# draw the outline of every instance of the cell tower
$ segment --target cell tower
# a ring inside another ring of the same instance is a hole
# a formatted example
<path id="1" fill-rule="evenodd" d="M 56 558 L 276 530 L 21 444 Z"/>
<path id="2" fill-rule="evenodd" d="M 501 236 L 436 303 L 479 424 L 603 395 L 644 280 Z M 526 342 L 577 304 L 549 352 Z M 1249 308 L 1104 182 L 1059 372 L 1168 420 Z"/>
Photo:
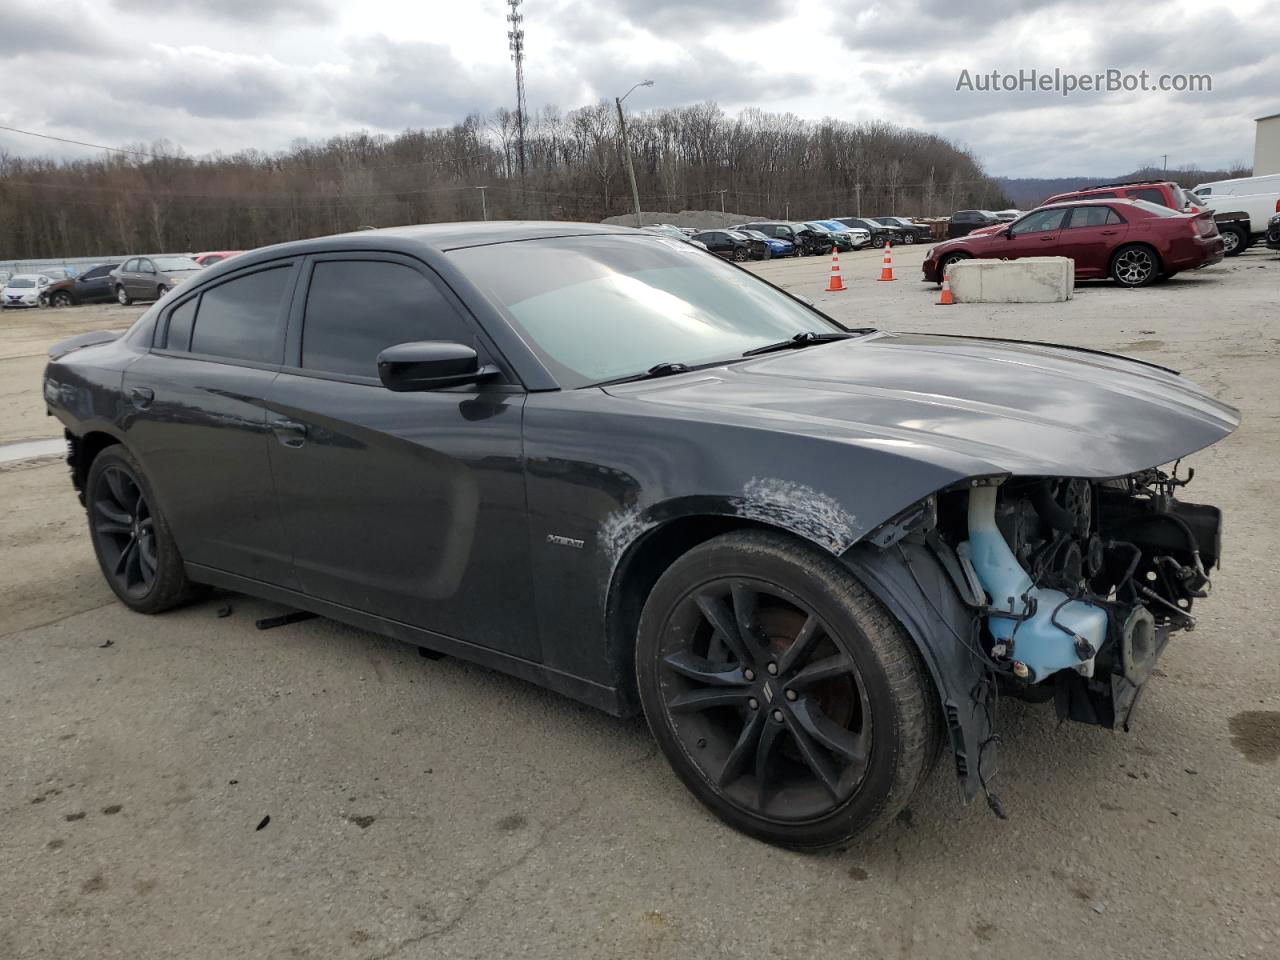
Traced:
<path id="1" fill-rule="evenodd" d="M 507 0 L 510 12 L 506 18 L 512 28 L 508 31 L 509 47 L 515 66 L 516 88 L 517 97 L 516 104 L 517 140 L 520 178 L 523 186 L 525 174 L 525 122 L 526 106 L 523 71 L 524 45 L 523 15 L 519 12 L 523 0 Z"/>

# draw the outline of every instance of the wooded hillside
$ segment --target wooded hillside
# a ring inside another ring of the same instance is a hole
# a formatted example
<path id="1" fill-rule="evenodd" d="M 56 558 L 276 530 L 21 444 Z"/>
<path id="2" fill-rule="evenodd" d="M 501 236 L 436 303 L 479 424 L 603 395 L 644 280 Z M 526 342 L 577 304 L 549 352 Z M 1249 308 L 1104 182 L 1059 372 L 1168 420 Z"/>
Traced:
<path id="1" fill-rule="evenodd" d="M 631 210 L 612 103 L 601 103 L 564 113 L 550 107 L 531 115 L 526 125 L 524 178 L 521 174 L 514 113 L 504 110 L 486 118 L 475 114 L 448 129 L 410 130 L 394 137 L 356 133 L 318 143 L 300 142 L 277 154 L 252 152 L 190 159 L 166 142 L 71 162 L 0 155 L 0 259 L 244 248 L 360 227 L 482 218 L 481 185 L 489 218 L 599 219 Z M 970 154 L 936 136 L 881 123 L 807 122 L 795 116 L 750 109 L 730 118 L 713 102 L 629 115 L 628 124 L 642 203 L 646 209 L 728 208 L 781 217 L 946 214 L 959 207 L 1007 207 L 1007 199 Z"/>

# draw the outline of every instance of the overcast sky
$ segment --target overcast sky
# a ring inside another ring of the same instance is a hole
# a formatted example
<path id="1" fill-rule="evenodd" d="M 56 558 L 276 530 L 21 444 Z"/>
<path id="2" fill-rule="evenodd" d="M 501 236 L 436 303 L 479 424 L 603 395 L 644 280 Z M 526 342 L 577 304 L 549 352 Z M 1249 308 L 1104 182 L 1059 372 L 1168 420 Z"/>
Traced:
<path id="1" fill-rule="evenodd" d="M 991 174 L 1016 176 L 1119 175 L 1167 154 L 1169 165 L 1213 167 L 1252 160 L 1253 117 L 1280 112 L 1280 3 L 1275 0 L 1182 0 L 1153 4 L 1116 3 L 1112 0 L 866 0 L 525 0 L 527 98 L 530 108 L 553 102 L 565 110 L 625 91 L 636 79 L 656 80 L 627 101 L 631 110 L 715 100 L 731 113 L 747 106 L 850 121 L 880 119 L 945 135 L 973 149 Z M 514 83 L 506 43 L 503 0 L 0 0 L 0 123 L 110 145 L 168 139 L 193 154 L 250 148 L 276 151 L 297 138 L 319 139 L 358 129 L 385 132 L 449 124 L 473 111 L 513 105 Z M 1088 73 L 1105 70 L 1212 74 L 1212 93 L 1081 94 L 956 92 L 961 69 L 975 74 L 1033 68 Z M 83 155 L 88 152 L 0 131 L 0 147 L 15 153 Z"/>

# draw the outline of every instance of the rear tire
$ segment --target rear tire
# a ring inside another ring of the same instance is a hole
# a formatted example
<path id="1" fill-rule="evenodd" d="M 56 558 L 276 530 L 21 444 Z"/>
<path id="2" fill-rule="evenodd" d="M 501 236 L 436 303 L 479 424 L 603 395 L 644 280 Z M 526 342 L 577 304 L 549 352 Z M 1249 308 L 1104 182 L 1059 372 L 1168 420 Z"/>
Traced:
<path id="1" fill-rule="evenodd" d="M 1249 239 L 1244 230 L 1233 226 L 1222 227 L 1220 231 L 1224 241 L 1224 256 L 1231 257 L 1239 255 L 1247 248 Z"/>
<path id="2" fill-rule="evenodd" d="M 1158 255 L 1151 248 L 1144 245 L 1134 244 L 1122 247 L 1113 255 L 1110 271 L 1111 276 L 1119 285 L 1132 288 L 1145 286 L 1153 282 L 1160 273 L 1160 263 Z"/>
<path id="3" fill-rule="evenodd" d="M 200 590 L 186 578 L 182 558 L 148 482 L 136 458 L 123 445 L 115 444 L 101 451 L 91 464 L 85 486 L 85 501 L 94 551 L 105 579 L 120 601 L 136 612 L 151 614 L 164 611 L 192 599 Z"/>
<path id="4" fill-rule="evenodd" d="M 116 287 L 116 302 L 124 307 L 132 304 L 132 299 L 124 287 L 121 285 Z"/>
<path id="5" fill-rule="evenodd" d="M 930 771 L 938 749 L 940 726 L 935 697 L 917 650 L 901 626 L 840 562 L 809 545 L 770 531 L 750 530 L 725 534 L 699 545 L 678 559 L 656 583 L 645 605 L 638 630 L 636 666 L 639 695 L 651 730 L 674 771 L 699 801 L 732 827 L 766 842 L 798 850 L 816 850 L 882 829 L 900 812 Z"/>

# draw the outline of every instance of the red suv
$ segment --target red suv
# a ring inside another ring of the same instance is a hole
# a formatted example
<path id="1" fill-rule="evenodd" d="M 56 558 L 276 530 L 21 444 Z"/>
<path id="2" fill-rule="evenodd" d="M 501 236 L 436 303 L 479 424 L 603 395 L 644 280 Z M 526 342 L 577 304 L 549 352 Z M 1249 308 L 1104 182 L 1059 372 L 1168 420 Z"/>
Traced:
<path id="1" fill-rule="evenodd" d="M 956 261 L 970 258 L 1015 259 L 1034 256 L 1060 256 L 1074 259 L 1077 280 L 1110 278 L 1124 286 L 1137 287 L 1188 269 L 1194 269 L 1222 261 L 1225 245 L 1210 212 L 1189 214 L 1141 200 L 1108 199 L 1099 201 L 1086 200 L 1042 206 L 994 233 L 972 234 L 934 245 L 923 264 L 924 280 L 937 283 Z"/>
<path id="2" fill-rule="evenodd" d="M 1197 213 L 1204 208 L 1198 203 L 1177 184 L 1170 181 L 1139 181 L 1130 183 L 1105 184 L 1053 196 L 1042 202 L 1041 207 L 1064 202 L 1080 200 L 1124 199 L 1148 201 L 1178 211 Z"/>

